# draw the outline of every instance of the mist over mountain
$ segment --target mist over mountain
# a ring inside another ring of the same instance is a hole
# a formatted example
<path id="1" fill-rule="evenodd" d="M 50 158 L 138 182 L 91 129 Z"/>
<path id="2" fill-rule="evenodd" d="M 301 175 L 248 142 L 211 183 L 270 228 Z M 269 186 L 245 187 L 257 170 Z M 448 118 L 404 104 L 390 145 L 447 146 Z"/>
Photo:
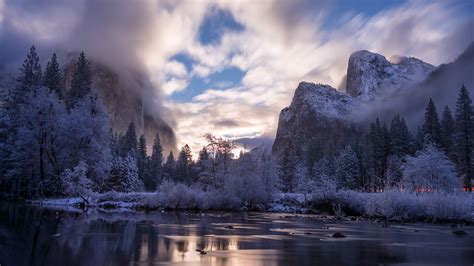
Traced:
<path id="1" fill-rule="evenodd" d="M 385 119 L 389 119 L 395 113 L 399 113 L 405 117 L 409 126 L 413 129 L 419 124 L 423 117 L 424 109 L 430 97 L 432 98 L 439 108 L 438 112 L 440 113 L 446 104 L 452 107 L 454 107 L 459 88 L 464 84 L 469 91 L 473 94 L 474 84 L 474 78 L 473 74 L 474 64 L 474 43 L 471 43 L 465 51 L 455 60 L 449 63 L 440 65 L 430 73 L 426 79 L 418 83 L 401 88 L 389 97 L 382 97 L 373 103 L 366 104 L 369 120 L 378 116 Z"/>
<path id="2" fill-rule="evenodd" d="M 141 73 L 125 72 L 117 72 L 113 68 L 103 64 L 92 62 L 91 69 L 93 75 L 92 82 L 92 89 L 97 92 L 100 99 L 107 109 L 110 119 L 112 129 L 116 132 L 124 134 L 130 123 L 134 123 L 139 133 L 144 134 L 150 150 L 156 134 L 159 132 L 164 149 L 165 154 L 169 153 L 172 149 L 176 153 L 176 137 L 171 126 L 161 118 L 162 112 L 153 107 L 153 102 L 151 102 L 149 92 L 152 86 L 148 83 L 146 78 Z M 69 89 L 75 66 L 74 60 L 69 60 L 65 67 L 65 89 Z"/>
<path id="3" fill-rule="evenodd" d="M 369 123 L 378 118 L 383 122 L 389 123 L 395 114 L 399 114 L 404 117 L 411 130 L 415 130 L 422 122 L 425 108 L 428 101 L 431 97 L 438 107 L 439 115 L 445 105 L 454 106 L 460 87 L 464 84 L 472 94 L 474 82 L 472 71 L 474 67 L 474 44 L 471 44 L 455 61 L 435 67 L 418 59 L 397 56 L 392 64 L 384 56 L 366 51 L 355 52 L 350 56 L 346 80 L 341 88 L 346 91 L 339 91 L 331 86 L 304 82 L 300 83 L 289 107 L 283 109 L 280 114 L 278 128 L 272 151 L 275 156 L 280 157 L 287 146 L 294 146 L 297 154 L 301 159 L 306 160 L 311 157 L 317 159 L 327 155 L 333 156 L 346 145 L 366 131 Z"/>

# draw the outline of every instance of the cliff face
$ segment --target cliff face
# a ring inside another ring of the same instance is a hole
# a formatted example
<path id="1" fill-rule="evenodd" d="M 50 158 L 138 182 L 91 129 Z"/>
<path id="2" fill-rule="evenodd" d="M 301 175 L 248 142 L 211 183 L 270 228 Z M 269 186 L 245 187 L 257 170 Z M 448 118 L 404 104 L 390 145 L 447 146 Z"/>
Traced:
<path id="1" fill-rule="evenodd" d="M 127 76 L 126 78 L 118 74 L 108 67 L 97 63 L 91 62 L 92 82 L 92 90 L 96 92 L 99 98 L 105 106 L 109 115 L 112 129 L 116 132 L 121 133 L 125 133 L 130 122 L 134 123 L 137 129 L 137 134 L 145 133 L 148 148 L 150 151 L 156 134 L 158 131 L 164 150 L 164 155 L 168 154 L 170 150 L 176 151 L 176 138 L 171 126 L 162 119 L 160 114 L 155 111 L 151 106 L 147 106 L 143 98 L 143 84 L 139 76 L 133 77 Z M 65 67 L 65 86 L 68 91 L 70 84 L 74 70 L 74 60 L 71 60 Z"/>
<path id="2" fill-rule="evenodd" d="M 393 57 L 394 63 L 389 62 L 384 56 L 366 51 L 359 51 L 352 54 L 349 59 L 347 74 L 346 91 L 350 96 L 361 98 L 361 100 L 371 100 L 381 93 L 392 93 L 405 86 L 425 80 L 428 75 L 435 69 L 435 67 L 415 58 L 403 57 Z"/>
<path id="3" fill-rule="evenodd" d="M 284 149 L 291 143 L 296 147 L 296 153 L 303 160 L 311 164 L 313 159 L 320 159 L 320 155 L 333 154 L 348 143 L 352 139 L 357 135 L 359 131 L 357 125 L 349 119 L 351 110 L 357 104 L 352 97 L 339 92 L 335 89 L 327 85 L 323 85 L 304 82 L 301 82 L 295 92 L 294 97 L 289 107 L 283 109 L 280 114 L 278 128 L 276 138 L 272 150 L 273 156 L 280 157 L 283 153 Z"/>
<path id="4" fill-rule="evenodd" d="M 346 92 L 341 92 L 327 85 L 316 84 L 304 82 L 299 83 L 290 106 L 283 109 L 280 114 L 276 137 L 272 149 L 273 154 L 277 159 L 282 155 L 284 150 L 288 145 L 292 145 L 296 148 L 296 152 L 302 162 L 310 165 L 325 155 L 334 155 L 345 146 L 360 135 L 362 131 L 361 116 L 363 109 L 372 104 L 378 97 L 392 95 L 404 88 L 424 80 L 436 68 L 415 58 L 398 57 L 394 63 L 389 62 L 384 56 L 366 51 L 357 51 L 350 56 L 348 67 L 346 85 Z"/>

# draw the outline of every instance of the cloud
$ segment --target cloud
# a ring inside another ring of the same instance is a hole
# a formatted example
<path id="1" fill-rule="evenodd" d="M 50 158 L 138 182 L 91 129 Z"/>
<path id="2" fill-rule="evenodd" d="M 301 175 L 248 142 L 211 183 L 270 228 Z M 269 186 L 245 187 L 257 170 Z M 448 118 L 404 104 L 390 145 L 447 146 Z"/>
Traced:
<path id="1" fill-rule="evenodd" d="M 12 3 L 0 4 L 0 19 L 3 19 L 0 48 L 0 55 L 7 61 L 16 58 L 12 55 L 21 51 L 21 58 L 31 42 L 38 42 L 50 49 L 83 50 L 107 64 L 139 68 L 150 83 L 150 100 L 175 128 L 180 146 L 188 142 L 195 153 L 204 144 L 202 136 L 208 132 L 232 138 L 251 138 L 274 135 L 280 110 L 289 104 L 298 83 L 303 80 L 339 86 L 347 68 L 347 60 L 353 51 L 364 49 L 390 56 L 395 54 L 413 56 L 436 65 L 453 60 L 472 40 L 472 15 L 463 14 L 460 5 L 452 5 L 448 2 L 415 1 L 402 4 L 369 16 L 356 11 L 334 14 L 333 1 L 195 1 L 143 0 L 132 4 L 126 0 L 108 1 L 85 1 L 51 2 L 43 0 Z M 223 81 L 214 84 L 187 102 L 175 102 L 166 96 L 192 89 L 190 85 L 193 78 L 208 79 L 212 75 L 232 67 L 240 69 L 244 73 L 241 82 L 229 86 Z M 219 41 L 201 42 L 202 24 L 217 13 L 222 19 L 226 20 L 231 14 L 239 30 L 222 27 L 210 37 Z M 175 58 L 184 54 L 190 60 L 186 64 Z M 326 26 L 332 20 L 331 27 Z"/>
<path id="2" fill-rule="evenodd" d="M 416 57 L 436 65 L 453 60 L 467 45 L 473 38 L 465 24 L 473 18 L 459 15 L 459 10 L 444 3 L 420 2 L 412 2 L 378 13 L 371 17 L 355 13 L 342 14 L 336 28 L 326 29 L 323 22 L 330 12 L 323 11 L 330 6 L 324 5 L 316 12 L 314 7 L 316 3 L 304 3 L 314 8 L 299 8 L 295 10 L 281 2 L 263 1 L 250 5 L 243 2 L 221 3 L 222 7 L 230 10 L 237 21 L 246 29 L 238 33 L 227 33 L 222 36 L 220 44 L 209 47 L 191 47 L 186 51 L 197 61 L 208 67 L 208 73 L 213 73 L 225 66 L 234 66 L 245 72 L 241 85 L 223 90 L 210 89 L 193 98 L 193 102 L 185 105 L 174 105 L 172 109 L 178 109 L 179 132 L 182 143 L 193 141 L 207 131 L 236 138 L 249 136 L 274 135 L 280 110 L 289 104 L 298 83 L 302 80 L 326 83 L 338 88 L 347 69 L 347 62 L 351 53 L 357 50 L 366 49 L 389 56 L 398 54 Z M 212 122 L 214 117 L 231 120 L 245 120 L 249 124 L 230 127 L 226 125 L 218 126 Z"/>

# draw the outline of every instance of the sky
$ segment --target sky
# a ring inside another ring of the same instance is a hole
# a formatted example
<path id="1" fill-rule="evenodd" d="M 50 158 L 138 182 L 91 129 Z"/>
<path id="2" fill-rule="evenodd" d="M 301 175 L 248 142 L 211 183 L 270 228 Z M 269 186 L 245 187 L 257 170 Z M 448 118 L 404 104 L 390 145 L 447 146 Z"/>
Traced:
<path id="1" fill-rule="evenodd" d="M 368 50 L 387 56 L 398 55 L 412 56 L 434 65 L 451 62 L 474 40 L 474 0 L 421 1 L 375 0 L 313 0 L 209 1 L 205 0 L 163 1 L 142 0 L 138 1 L 106 0 L 90 1 L 0 0 L 0 49 L 0 61 L 15 62 L 17 53 L 23 55 L 32 42 L 44 51 L 59 50 L 83 50 L 97 60 L 114 65 L 125 65 L 139 69 L 151 83 L 157 111 L 166 115 L 162 118 L 173 126 L 180 146 L 188 144 L 195 153 L 204 145 L 204 134 L 210 132 L 218 136 L 235 139 L 272 139 L 275 135 L 280 110 L 290 104 L 295 89 L 300 81 L 323 83 L 338 88 L 346 71 L 348 58 L 353 51 Z"/>

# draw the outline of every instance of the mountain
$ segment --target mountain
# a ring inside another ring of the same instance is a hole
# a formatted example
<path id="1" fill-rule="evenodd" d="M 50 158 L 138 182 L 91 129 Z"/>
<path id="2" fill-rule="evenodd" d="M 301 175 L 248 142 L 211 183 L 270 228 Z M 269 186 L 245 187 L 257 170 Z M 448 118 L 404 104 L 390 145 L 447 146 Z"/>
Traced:
<path id="1" fill-rule="evenodd" d="M 384 56 L 363 50 L 354 53 L 350 56 L 348 64 L 346 87 L 346 93 L 354 97 L 358 97 L 364 100 L 369 100 L 374 99 L 380 92 L 387 93 L 394 92 L 401 88 L 411 84 L 425 80 L 428 75 L 435 69 L 435 67 L 416 58 L 396 56 L 392 57 L 392 63 L 387 60 Z"/>
<path id="2" fill-rule="evenodd" d="M 156 134 L 158 131 L 164 150 L 164 154 L 168 154 L 170 150 L 176 151 L 176 137 L 170 125 L 161 118 L 161 114 L 146 104 L 145 84 L 144 80 L 146 80 L 137 73 L 129 72 L 118 72 L 106 65 L 94 61 L 90 61 L 90 66 L 92 74 L 92 90 L 96 92 L 99 98 L 106 108 L 110 118 L 111 126 L 115 132 L 123 133 L 127 130 L 129 123 L 133 122 L 137 129 L 137 134 L 145 134 L 147 145 L 150 151 Z M 65 75 L 64 79 L 66 90 L 69 89 L 75 66 L 75 56 L 71 54 L 68 61 L 65 65 L 64 71 Z"/>
<path id="3" fill-rule="evenodd" d="M 453 108 L 459 89 L 463 82 L 472 91 L 474 84 L 474 77 L 472 73 L 474 66 L 474 44 L 471 44 L 464 53 L 451 63 L 435 67 L 418 59 L 409 57 L 393 57 L 390 62 L 384 56 L 367 51 L 358 51 L 353 53 L 349 59 L 346 79 L 339 91 L 328 85 L 301 82 L 297 88 L 290 106 L 283 109 L 280 113 L 278 127 L 274 143 L 272 147 L 272 154 L 279 159 L 288 145 L 294 145 L 297 155 L 302 161 L 310 165 L 323 156 L 328 155 L 333 155 L 346 145 L 363 133 L 368 123 L 379 117 L 384 121 L 388 123 L 395 113 L 401 113 L 413 128 L 421 123 L 423 116 L 423 111 L 430 97 L 442 105 L 437 108 L 440 113 L 443 105 L 448 104 Z"/>
<path id="4" fill-rule="evenodd" d="M 125 133 L 130 122 L 134 123 L 139 134 L 144 133 L 150 151 L 157 131 L 159 133 L 164 150 L 164 154 L 168 154 L 170 150 L 177 152 L 176 143 L 176 138 L 172 128 L 167 122 L 162 119 L 162 113 L 146 102 L 147 98 L 144 93 L 146 84 L 141 76 L 136 73 L 124 73 L 115 71 L 111 67 L 92 61 L 89 62 L 92 74 L 92 90 L 97 93 L 99 98 L 106 108 L 110 119 L 112 129 L 118 133 Z M 5 93 L 8 89 L 15 85 L 15 79 L 16 75 L 0 67 L 0 93 Z M 78 54 L 70 54 L 64 65 L 64 83 L 67 91 L 69 88 L 75 66 L 75 59 Z"/>
<path id="5" fill-rule="evenodd" d="M 343 147 L 360 131 L 355 123 L 350 120 L 350 113 L 357 103 L 353 97 L 340 92 L 330 86 L 305 82 L 301 82 L 296 89 L 294 97 L 289 107 L 283 109 L 280 114 L 276 137 L 272 149 L 272 154 L 277 157 L 281 156 L 285 148 L 289 145 L 294 145 L 297 155 L 306 162 L 312 165 L 314 161 L 324 154 L 331 154 Z"/>

